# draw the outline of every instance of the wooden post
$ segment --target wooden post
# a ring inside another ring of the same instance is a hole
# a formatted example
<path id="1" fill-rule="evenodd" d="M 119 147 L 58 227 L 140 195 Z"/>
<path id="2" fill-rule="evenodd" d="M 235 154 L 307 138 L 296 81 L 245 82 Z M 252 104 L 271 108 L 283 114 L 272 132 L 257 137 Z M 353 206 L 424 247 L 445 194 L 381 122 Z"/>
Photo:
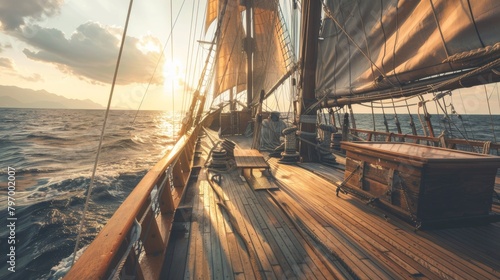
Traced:
<path id="1" fill-rule="evenodd" d="M 351 121 L 351 127 L 354 129 L 356 129 L 356 124 L 355 119 L 352 108 L 351 104 L 349 104 L 348 107 L 350 115 Z M 353 135 L 358 136 L 358 134 L 356 130 L 355 132 L 354 130 Z"/>
<path id="2" fill-rule="evenodd" d="M 348 141 L 349 127 L 349 114 L 346 112 L 344 116 L 344 119 L 342 127 L 342 141 Z"/>
<path id="3" fill-rule="evenodd" d="M 302 19 L 303 25 L 301 33 L 303 39 L 301 47 L 301 55 L 303 63 L 302 68 L 302 82 L 301 87 L 302 89 L 299 100 L 302 102 L 302 106 L 298 106 L 299 114 L 300 116 L 302 108 L 309 108 L 314 104 L 316 99 L 315 94 L 315 81 L 317 61 L 317 49 L 320 25 L 321 11 L 322 6 L 321 1 L 313 0 L 302 0 Z M 315 149 L 315 147 L 300 140 L 299 149 L 302 160 L 307 162 L 319 160 L 318 154 Z M 301 132 L 310 133 L 316 133 L 316 124 L 300 123 L 299 128 Z M 316 115 L 316 108 L 312 108 L 305 114 L 310 115 Z"/>
<path id="4" fill-rule="evenodd" d="M 179 158 L 173 168 L 173 179 L 174 187 L 183 187 L 185 183 L 183 174 L 182 173 L 182 166 L 181 161 Z"/>
<path id="5" fill-rule="evenodd" d="M 187 153 L 186 149 L 184 149 L 181 153 L 180 157 L 182 168 L 183 173 L 188 173 L 190 169 L 190 160 Z"/>
<path id="6" fill-rule="evenodd" d="M 161 211 L 162 214 L 171 214 L 175 211 L 175 207 L 172 195 L 171 187 L 170 182 L 168 177 L 167 176 L 166 181 L 166 182 L 163 188 L 163 190 L 159 199 L 159 204 Z"/>
<path id="7" fill-rule="evenodd" d="M 153 211 L 149 208 L 144 219 L 141 224 L 142 229 L 141 234 L 141 239 L 143 243 L 146 254 L 155 254 L 160 252 L 164 249 L 164 245 L 160 231 Z"/>

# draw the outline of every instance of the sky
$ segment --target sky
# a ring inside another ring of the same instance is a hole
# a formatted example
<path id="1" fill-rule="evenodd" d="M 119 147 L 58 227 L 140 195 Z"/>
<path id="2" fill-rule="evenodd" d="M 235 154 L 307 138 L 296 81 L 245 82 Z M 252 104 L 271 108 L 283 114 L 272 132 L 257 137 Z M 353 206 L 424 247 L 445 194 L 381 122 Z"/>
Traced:
<path id="1" fill-rule="evenodd" d="M 81 99 L 88 99 L 105 106 L 108 100 L 119 50 L 120 41 L 125 23 L 129 2 L 124 0 L 89 1 L 67 0 L 2 0 L 0 4 L 0 84 L 38 90 L 42 89 L 68 98 Z M 191 90 L 182 77 L 189 62 L 186 59 L 190 32 L 194 33 L 191 28 L 191 19 L 185 16 L 197 11 L 202 19 L 205 6 L 192 6 L 202 1 L 170 1 L 148 0 L 134 2 L 121 63 L 114 92 L 112 106 L 122 108 L 137 109 L 147 89 L 147 94 L 140 109 L 169 110 L 184 102 L 183 89 Z M 171 23 L 176 26 L 174 35 L 170 37 Z M 180 10 L 182 15 L 177 18 Z"/>
<path id="2" fill-rule="evenodd" d="M 1 0 L 0 5 L 0 85 L 15 86 L 37 90 L 45 90 L 68 98 L 89 99 L 104 106 L 107 104 L 129 2 L 125 0 L 87 0 Z M 204 1 L 180 1 L 145 0 L 134 2 L 122 59 L 112 102 L 112 107 L 130 109 L 177 110 L 186 103 L 197 83 L 196 76 L 184 77 L 185 72 L 199 72 L 203 62 L 203 48 L 194 48 L 188 43 L 190 38 L 208 41 L 212 39 L 201 36 L 205 10 Z M 500 96 L 498 84 L 457 91 L 451 96 L 445 97 L 445 102 L 453 105 L 459 114 L 489 114 L 487 96 L 489 96 L 490 110 L 495 114 L 500 114 Z M 357 106 L 355 112 L 372 112 L 367 108 Z M 170 34 L 170 25 L 175 25 L 175 33 Z M 430 106 L 431 113 L 436 109 Z"/>

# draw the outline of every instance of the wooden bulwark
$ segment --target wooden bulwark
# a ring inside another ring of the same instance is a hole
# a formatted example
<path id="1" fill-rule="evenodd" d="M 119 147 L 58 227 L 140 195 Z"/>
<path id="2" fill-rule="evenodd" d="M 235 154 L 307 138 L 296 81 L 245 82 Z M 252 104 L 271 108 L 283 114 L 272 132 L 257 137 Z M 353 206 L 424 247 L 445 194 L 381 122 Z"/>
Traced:
<path id="1" fill-rule="evenodd" d="M 376 141 L 377 136 L 382 136 L 387 143 L 392 141 L 399 142 L 422 143 L 433 144 L 431 145 L 437 146 L 441 145 L 441 147 L 453 149 L 456 149 L 458 145 L 469 147 L 473 150 L 480 151 L 484 154 L 489 154 L 491 150 L 500 150 L 500 143 L 492 143 L 489 141 L 472 140 L 464 139 L 447 139 L 436 137 L 415 135 L 411 134 L 402 134 L 380 131 L 376 131 L 360 129 L 355 129 L 351 128 L 349 133 L 356 135 L 360 134 L 365 134 L 365 141 Z"/>
<path id="2" fill-rule="evenodd" d="M 126 248 L 131 246 L 129 239 L 129 234 L 136 220 L 142 224 L 141 240 L 146 252 L 141 256 L 136 256 L 132 249 L 126 264 L 135 266 L 133 267 L 125 267 L 125 271 L 132 271 L 137 279 L 157 279 L 160 274 L 166 250 L 165 245 L 168 241 L 173 219 L 173 214 L 180 201 L 191 171 L 194 154 L 194 147 L 198 138 L 199 126 L 179 139 L 173 149 L 152 168 L 143 178 L 117 210 L 95 239 L 80 257 L 66 275 L 64 279 L 106 279 L 111 275 L 122 258 Z M 154 189 L 157 193 L 158 204 L 160 209 L 156 212 L 151 203 L 151 196 Z M 140 267 L 134 267 L 139 263 Z M 139 261 L 128 261 L 134 259 Z"/>

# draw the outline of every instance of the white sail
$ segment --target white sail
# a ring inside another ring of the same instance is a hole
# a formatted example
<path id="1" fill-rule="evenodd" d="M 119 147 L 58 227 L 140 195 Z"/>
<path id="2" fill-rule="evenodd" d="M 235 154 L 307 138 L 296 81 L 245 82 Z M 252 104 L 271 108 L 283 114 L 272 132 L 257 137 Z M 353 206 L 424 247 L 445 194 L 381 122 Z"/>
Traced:
<path id="1" fill-rule="evenodd" d="M 274 1 L 259 0 L 255 1 L 254 16 L 254 23 L 255 29 L 254 33 L 255 41 L 254 64 L 254 103 L 259 96 L 258 93 L 263 89 L 266 93 L 287 71 L 287 61 L 289 61 L 291 55 L 286 46 L 284 30 L 281 20 L 279 16 L 278 3 Z"/>
<path id="2" fill-rule="evenodd" d="M 228 5 L 223 9 L 219 10 L 223 12 L 222 25 L 219 36 L 217 39 L 217 50 L 215 72 L 214 97 L 227 90 L 237 86 L 237 92 L 244 90 L 246 82 L 246 57 L 242 49 L 242 42 L 245 35 L 242 22 L 242 18 L 238 1 L 228 1 Z M 211 10 L 215 1 L 210 1 L 207 10 L 207 19 L 212 14 Z M 221 5 L 226 1 L 221 1 Z"/>
<path id="3" fill-rule="evenodd" d="M 392 94 L 410 95 L 439 89 L 443 84 L 435 83 L 455 78 L 464 73 L 482 67 L 484 71 L 471 76 L 470 84 L 480 84 L 497 81 L 498 75 L 488 69 L 498 64 L 500 45 L 500 35 L 497 24 L 500 13 L 500 2 L 493 0 L 461 0 L 401 1 L 393 0 L 371 1 L 328 0 L 325 9 L 325 19 L 320 37 L 318 64 L 316 84 L 316 95 L 319 100 L 327 95 L 331 100 L 349 96 L 364 96 L 365 101 L 377 99 L 377 95 L 384 91 L 386 99 Z M 459 81 L 454 81 L 457 86 L 462 86 Z M 477 74 L 484 74 L 480 78 Z"/>
<path id="4" fill-rule="evenodd" d="M 278 1 L 254 0 L 253 5 L 253 59 L 254 63 L 253 72 L 253 87 L 254 91 L 252 95 L 258 97 L 261 90 L 268 90 L 288 71 L 287 67 L 291 67 L 291 53 L 286 43 L 287 37 L 285 28 L 279 13 Z M 217 49 L 215 73 L 215 96 L 237 85 L 237 92 L 244 90 L 243 86 L 247 83 L 246 76 L 246 56 L 243 50 L 243 41 L 246 35 L 242 22 L 243 18 L 241 14 L 245 7 L 239 5 L 241 1 L 235 0 L 211 0 L 207 1 L 206 29 L 218 16 L 223 15 L 221 33 L 217 41 Z"/>

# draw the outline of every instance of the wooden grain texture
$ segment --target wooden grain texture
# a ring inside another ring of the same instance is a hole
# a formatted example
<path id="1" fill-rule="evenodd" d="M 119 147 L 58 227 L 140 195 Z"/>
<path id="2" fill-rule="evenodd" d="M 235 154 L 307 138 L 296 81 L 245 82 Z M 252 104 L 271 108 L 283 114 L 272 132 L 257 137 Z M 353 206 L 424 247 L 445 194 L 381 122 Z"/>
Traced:
<path id="1" fill-rule="evenodd" d="M 234 152 L 235 162 L 237 167 L 240 168 L 267 168 L 270 166 L 269 165 L 265 160 L 263 156 L 258 150 L 250 149 L 235 149 Z"/>
<path id="2" fill-rule="evenodd" d="M 218 207 L 218 196 L 203 178 L 197 183 L 198 193 L 194 198 L 193 211 L 193 217 L 190 228 L 190 239 L 186 262 L 183 276 L 179 277 L 177 273 L 167 273 L 174 278 L 195 278 L 201 277 L 213 279 L 233 279 L 237 278 L 254 279 L 260 276 L 266 279 L 284 279 L 297 278 L 332 279 L 332 266 L 337 276 L 343 274 L 334 267 L 339 264 L 325 264 L 319 260 L 314 247 L 310 247 L 275 203 L 267 192 L 254 192 L 246 182 L 242 181 L 236 170 L 231 173 L 223 174 L 222 184 L 217 191 L 223 194 L 225 204 L 230 213 Z M 251 255 L 247 250 L 253 250 L 257 263 L 253 262 Z M 234 217 L 237 225 L 231 224 L 229 214 Z M 167 264 L 173 269 L 172 264 Z"/>
<path id="3" fill-rule="evenodd" d="M 356 274 L 367 276 L 371 272 L 377 274 L 374 270 L 379 269 L 383 272 L 395 275 L 399 278 L 414 277 L 435 279 L 442 278 L 465 279 L 497 279 L 500 275 L 500 263 L 493 261 L 500 259 L 500 245 L 496 236 L 500 236 L 500 224 L 496 223 L 483 227 L 413 232 L 412 227 L 393 216 L 371 207 L 350 196 L 341 195 L 341 199 L 335 197 L 335 186 L 326 180 L 318 177 L 304 175 L 299 167 L 288 166 L 275 169 L 275 163 L 271 161 L 271 169 L 278 170 L 276 177 L 284 183 L 280 190 L 289 193 L 292 197 L 288 202 L 295 207 L 297 215 L 327 244 L 330 238 L 336 238 L 338 243 L 349 244 L 347 248 L 341 248 L 337 243 L 328 245 L 351 267 Z M 355 261 L 355 257 L 359 258 L 362 256 L 373 263 L 367 265 L 366 261 Z M 321 229 L 323 224 L 329 225 L 322 228 L 329 228 L 329 234 L 318 234 L 325 231 Z M 299 172 L 301 176 L 292 177 Z M 332 174 L 337 173 L 332 169 Z"/>
<path id="4" fill-rule="evenodd" d="M 270 169 L 278 181 L 280 189 L 271 191 L 254 191 L 235 170 L 222 174 L 221 184 L 213 189 L 206 180 L 211 177 L 202 172 L 194 186 L 196 195 L 193 199 L 193 212 L 189 234 L 189 245 L 186 251 L 186 264 L 182 267 L 183 275 L 173 271 L 169 274 L 174 279 L 255 279 L 259 278 L 272 279 L 494 279 L 500 278 L 500 222 L 480 227 L 422 231 L 414 232 L 414 228 L 393 215 L 368 205 L 364 201 L 349 195 L 336 196 L 336 182 L 343 180 L 344 170 L 307 163 L 297 165 L 279 165 L 275 159 L 269 159 Z M 388 173 L 369 166 L 366 179 L 380 183 Z M 412 170 L 409 174 L 401 174 L 402 180 L 420 182 Z M 414 185 L 409 190 L 414 193 Z M 225 209 L 218 204 L 223 202 Z"/>
<path id="5" fill-rule="evenodd" d="M 500 157 L 496 157 L 406 143 L 373 143 L 343 143 L 347 153 L 345 179 L 349 178 L 346 185 L 367 197 L 375 198 L 388 209 L 392 209 L 393 213 L 405 216 L 412 215 L 412 223 L 415 217 L 424 226 L 445 222 L 453 223 L 460 220 L 489 220 L 492 203 L 491 197 L 493 190 L 496 171 L 500 163 Z"/>

